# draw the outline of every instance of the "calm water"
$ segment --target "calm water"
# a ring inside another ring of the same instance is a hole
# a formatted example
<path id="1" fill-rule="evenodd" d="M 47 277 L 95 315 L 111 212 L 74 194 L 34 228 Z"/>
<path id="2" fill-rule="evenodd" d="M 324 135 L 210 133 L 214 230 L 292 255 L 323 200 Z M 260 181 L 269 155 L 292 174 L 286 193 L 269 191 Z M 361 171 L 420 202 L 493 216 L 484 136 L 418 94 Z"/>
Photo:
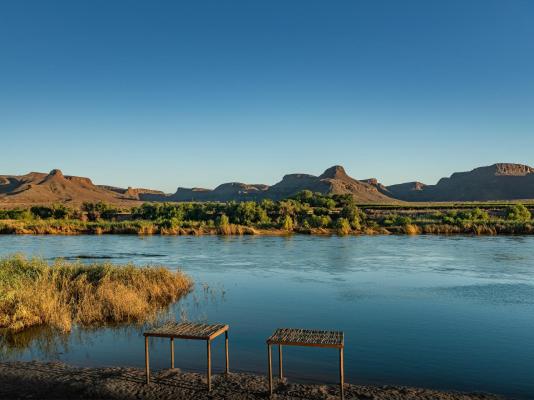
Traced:
<path id="1" fill-rule="evenodd" d="M 346 374 L 348 382 L 372 384 L 399 384 L 445 389 L 489 391 L 515 398 L 534 398 L 534 237 L 440 237 L 436 236 L 314 237 L 238 237 L 36 236 L 0 236 L 0 254 L 22 252 L 47 258 L 110 257 L 109 261 L 160 264 L 182 269 L 193 277 L 197 283 L 195 291 L 171 310 L 178 317 L 185 315 L 192 320 L 206 320 L 230 324 L 231 369 L 264 373 L 266 369 L 266 339 L 275 327 L 300 327 L 344 330 L 346 337 Z M 28 348 L 13 350 L 9 357 L 21 359 L 58 359 L 77 365 L 122 365 L 144 367 L 144 348 L 140 328 L 76 331 L 51 343 L 38 334 Z M 335 382 L 337 378 L 337 352 L 332 350 L 288 348 L 285 353 L 286 375 L 293 380 Z M 204 369 L 205 343 L 179 341 L 176 346 L 176 366 L 191 370 Z M 168 340 L 153 340 L 152 368 L 168 367 Z M 223 340 L 214 344 L 214 372 L 223 369 Z"/>

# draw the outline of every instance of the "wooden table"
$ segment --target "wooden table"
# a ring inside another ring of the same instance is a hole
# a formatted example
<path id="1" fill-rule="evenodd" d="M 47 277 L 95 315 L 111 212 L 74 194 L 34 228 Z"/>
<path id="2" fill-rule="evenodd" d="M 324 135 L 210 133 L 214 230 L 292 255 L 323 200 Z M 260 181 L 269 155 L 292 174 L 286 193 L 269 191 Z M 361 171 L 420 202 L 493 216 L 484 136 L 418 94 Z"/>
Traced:
<path id="1" fill-rule="evenodd" d="M 228 331 L 230 326 L 222 324 L 202 324 L 187 322 L 169 322 L 161 326 L 153 329 L 144 333 L 145 341 L 145 357 L 146 383 L 150 384 L 149 353 L 149 348 L 148 341 L 149 337 L 155 337 L 170 338 L 171 362 L 171 368 L 174 368 L 174 339 L 206 340 L 207 344 L 207 378 L 208 390 L 211 391 L 211 341 L 223 333 L 225 334 L 225 343 L 226 365 L 225 372 L 229 373 Z"/>
<path id="2" fill-rule="evenodd" d="M 267 339 L 268 355 L 268 364 L 269 384 L 270 396 L 273 392 L 272 365 L 272 345 L 278 345 L 279 349 L 279 377 L 283 379 L 282 352 L 282 346 L 305 346 L 310 347 L 333 348 L 339 349 L 339 363 L 340 393 L 341 399 L 344 399 L 344 362 L 343 358 L 344 344 L 344 333 L 336 331 L 326 331 L 283 328 L 285 329 L 278 329 Z"/>

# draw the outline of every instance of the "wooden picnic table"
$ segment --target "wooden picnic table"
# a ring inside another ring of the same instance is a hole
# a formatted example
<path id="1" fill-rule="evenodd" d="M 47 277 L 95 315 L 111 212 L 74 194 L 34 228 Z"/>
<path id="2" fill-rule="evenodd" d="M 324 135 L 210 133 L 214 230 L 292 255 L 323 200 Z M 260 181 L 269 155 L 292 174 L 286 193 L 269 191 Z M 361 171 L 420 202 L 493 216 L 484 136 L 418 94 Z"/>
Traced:
<path id="1" fill-rule="evenodd" d="M 267 339 L 268 357 L 269 390 L 271 396 L 273 393 L 272 365 L 272 345 L 278 345 L 279 351 L 279 378 L 283 379 L 282 350 L 282 346 L 301 346 L 327 348 L 335 348 L 339 349 L 339 366 L 340 388 L 340 397 L 344 400 L 344 361 L 343 357 L 344 345 L 344 333 L 337 331 L 310 330 L 302 329 L 282 328 L 277 330 Z"/>
<path id="2" fill-rule="evenodd" d="M 228 334 L 229 326 L 222 324 L 203 324 L 188 322 L 168 322 L 163 325 L 153 329 L 144 333 L 145 339 L 145 357 L 146 383 L 150 384 L 149 353 L 149 348 L 148 341 L 149 337 L 170 338 L 171 362 L 171 368 L 174 368 L 174 339 L 206 340 L 207 344 L 207 378 L 208 390 L 211 391 L 211 341 L 223 333 L 225 334 L 225 345 L 226 363 L 225 372 L 229 374 L 229 362 L 228 339 Z"/>

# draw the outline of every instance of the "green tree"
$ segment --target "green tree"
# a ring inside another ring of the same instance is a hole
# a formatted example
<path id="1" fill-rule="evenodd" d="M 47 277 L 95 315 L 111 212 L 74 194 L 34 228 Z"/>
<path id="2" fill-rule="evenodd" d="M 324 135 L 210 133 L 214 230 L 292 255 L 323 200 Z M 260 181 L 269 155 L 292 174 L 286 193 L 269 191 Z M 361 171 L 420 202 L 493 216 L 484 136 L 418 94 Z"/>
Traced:
<path id="1" fill-rule="evenodd" d="M 53 215 L 53 210 L 51 207 L 41 206 L 34 206 L 30 208 L 30 210 L 32 215 L 38 218 L 45 219 L 51 218 Z"/>

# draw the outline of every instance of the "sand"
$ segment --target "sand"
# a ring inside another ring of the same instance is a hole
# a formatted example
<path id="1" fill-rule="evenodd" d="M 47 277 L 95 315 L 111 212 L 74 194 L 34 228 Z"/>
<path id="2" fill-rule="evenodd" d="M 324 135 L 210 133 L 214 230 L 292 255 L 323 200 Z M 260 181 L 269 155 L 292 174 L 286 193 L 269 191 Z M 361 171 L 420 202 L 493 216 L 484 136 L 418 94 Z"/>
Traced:
<path id="1" fill-rule="evenodd" d="M 205 384 L 205 376 L 197 373 L 183 372 L 178 369 L 153 372 L 151 384 L 146 386 L 144 370 L 132 368 L 79 368 L 60 363 L 24 362 L 2 362 L 0 366 L 0 399 L 7 399 L 151 399 L 174 399 L 268 399 L 268 385 L 265 376 L 240 373 L 232 373 L 228 375 L 214 375 L 212 392 L 208 393 Z M 494 400 L 503 398 L 488 394 L 473 394 L 450 392 L 440 392 L 432 390 L 390 386 L 384 387 L 361 386 L 346 384 L 346 399 L 385 400 L 423 399 L 442 400 Z M 288 383 L 285 379 L 282 383 L 275 380 L 276 388 L 273 399 L 338 399 L 339 391 L 337 386 Z"/>

